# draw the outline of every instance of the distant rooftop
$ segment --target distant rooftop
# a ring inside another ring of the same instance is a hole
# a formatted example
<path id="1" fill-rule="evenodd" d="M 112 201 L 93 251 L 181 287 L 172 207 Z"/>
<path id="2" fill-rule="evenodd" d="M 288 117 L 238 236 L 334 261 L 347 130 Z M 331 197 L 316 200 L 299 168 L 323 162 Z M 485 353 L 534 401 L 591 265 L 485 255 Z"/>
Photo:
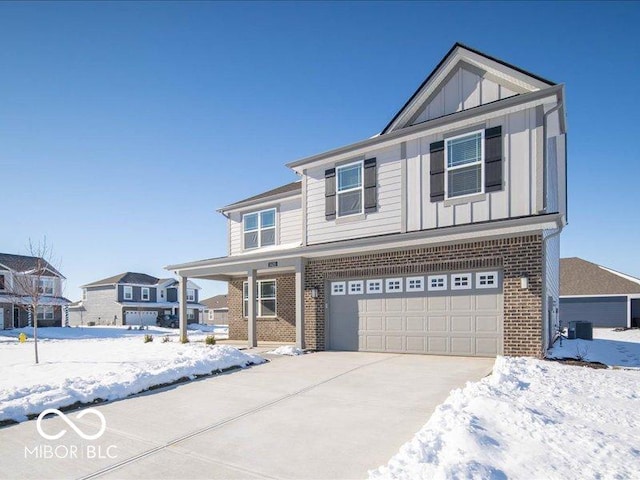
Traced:
<path id="1" fill-rule="evenodd" d="M 294 194 L 301 192 L 301 182 L 300 180 L 278 187 L 254 196 L 238 201 L 224 207 L 219 210 L 227 210 L 232 208 L 246 203 L 250 203 L 276 196 L 284 195 L 288 193 Z"/>

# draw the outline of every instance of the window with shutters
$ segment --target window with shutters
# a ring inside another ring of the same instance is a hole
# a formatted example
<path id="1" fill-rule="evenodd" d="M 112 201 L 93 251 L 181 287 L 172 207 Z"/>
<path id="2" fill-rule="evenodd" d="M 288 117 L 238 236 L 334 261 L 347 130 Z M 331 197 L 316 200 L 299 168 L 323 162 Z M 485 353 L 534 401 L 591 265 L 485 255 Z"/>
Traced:
<path id="1" fill-rule="evenodd" d="M 245 250 L 259 248 L 276 244 L 276 209 L 272 208 L 265 210 L 243 215 L 243 244 Z"/>
<path id="2" fill-rule="evenodd" d="M 483 192 L 484 178 L 484 130 L 445 139 L 445 166 L 446 170 L 445 181 L 446 198 L 454 198 Z"/>
<path id="3" fill-rule="evenodd" d="M 363 179 L 363 162 L 358 162 L 336 167 L 337 185 L 337 216 L 341 217 L 363 213 L 364 196 Z"/>

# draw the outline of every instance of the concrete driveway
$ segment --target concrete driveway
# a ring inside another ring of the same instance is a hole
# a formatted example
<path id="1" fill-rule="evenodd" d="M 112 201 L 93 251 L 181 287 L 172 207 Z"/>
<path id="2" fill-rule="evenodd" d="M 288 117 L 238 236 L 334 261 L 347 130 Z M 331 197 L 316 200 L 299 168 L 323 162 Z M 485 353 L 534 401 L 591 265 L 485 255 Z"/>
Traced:
<path id="1" fill-rule="evenodd" d="M 219 479 L 254 478 L 299 479 L 365 479 L 369 470 L 383 464 L 426 422 L 436 406 L 446 398 L 450 390 L 481 378 L 491 371 L 494 359 L 335 352 L 321 352 L 298 357 L 269 357 L 270 363 L 153 392 L 96 407 L 107 421 L 106 433 L 97 440 L 83 440 L 59 416 L 43 421 L 41 430 L 52 435 L 64 428 L 69 432 L 58 440 L 46 441 L 38 434 L 35 420 L 0 429 L 0 478 L 200 478 Z M 97 431 L 99 426 L 96 416 L 88 414 L 81 419 L 75 419 L 79 411 L 67 414 L 78 429 L 88 435 Z"/>

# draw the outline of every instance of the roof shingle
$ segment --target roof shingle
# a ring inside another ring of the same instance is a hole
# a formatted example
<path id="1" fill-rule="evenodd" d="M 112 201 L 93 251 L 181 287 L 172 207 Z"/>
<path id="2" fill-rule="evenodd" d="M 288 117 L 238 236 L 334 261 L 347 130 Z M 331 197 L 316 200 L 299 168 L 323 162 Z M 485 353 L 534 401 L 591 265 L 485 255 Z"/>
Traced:
<path id="1" fill-rule="evenodd" d="M 635 278 L 628 275 L 615 273 L 606 268 L 601 266 L 576 257 L 564 258 L 560 260 L 560 296 L 566 296 L 589 295 L 609 295 L 632 294 L 640 293 L 640 279 L 636 279 L 637 282 L 624 277 Z"/>
<path id="2" fill-rule="evenodd" d="M 224 207 L 219 210 L 227 210 L 236 206 L 246 203 L 254 202 L 260 200 L 266 199 L 271 197 L 288 193 L 292 193 L 301 192 L 301 181 L 299 180 L 276 188 L 251 197 L 235 202 Z"/>
<path id="3" fill-rule="evenodd" d="M 38 257 L 3 253 L 0 253 L 0 265 L 3 265 L 10 269 L 18 272 L 22 272 L 34 269 L 38 266 L 38 261 L 42 262 L 44 263 L 39 263 L 55 274 L 63 278 L 63 275 L 53 267 L 50 263 L 43 259 Z"/>

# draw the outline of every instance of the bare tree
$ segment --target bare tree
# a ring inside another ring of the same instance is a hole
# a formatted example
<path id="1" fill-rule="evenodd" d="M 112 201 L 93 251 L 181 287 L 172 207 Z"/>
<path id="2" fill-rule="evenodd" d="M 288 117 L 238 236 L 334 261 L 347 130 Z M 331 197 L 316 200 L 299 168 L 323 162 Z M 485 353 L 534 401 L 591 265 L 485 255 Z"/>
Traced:
<path id="1" fill-rule="evenodd" d="M 53 260 L 53 251 L 46 238 L 36 243 L 29 239 L 28 249 L 28 256 L 21 256 L 14 269 L 9 294 L 14 304 L 32 316 L 33 328 L 35 363 L 39 364 L 38 345 L 38 310 L 43 301 L 43 297 L 51 297 L 61 295 L 61 291 L 56 292 L 55 281 L 50 280 L 58 277 L 59 273 L 51 264 Z"/>

